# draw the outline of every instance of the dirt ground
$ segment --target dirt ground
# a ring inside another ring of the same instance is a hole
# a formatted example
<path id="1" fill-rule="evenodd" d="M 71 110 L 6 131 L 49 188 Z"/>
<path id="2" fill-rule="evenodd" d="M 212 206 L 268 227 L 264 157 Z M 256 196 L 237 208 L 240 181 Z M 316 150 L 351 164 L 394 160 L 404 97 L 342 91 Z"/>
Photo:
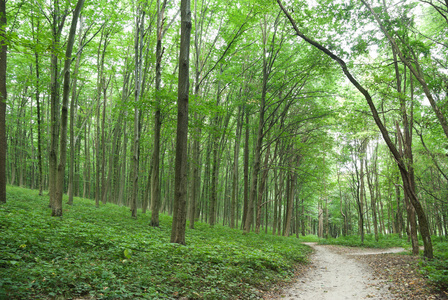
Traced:
<path id="1" fill-rule="evenodd" d="M 314 243 L 308 243 L 315 251 L 311 258 L 311 263 L 298 269 L 296 280 L 292 283 L 282 286 L 278 286 L 269 293 L 265 294 L 264 299 L 294 299 L 319 300 L 329 299 L 333 300 L 352 299 L 408 299 L 417 300 L 448 299 L 448 293 L 434 290 L 427 282 L 417 269 L 418 263 L 418 258 L 407 255 L 398 255 L 394 254 L 405 250 L 401 248 L 393 248 L 385 250 L 367 249 L 325 245 L 318 245 Z"/>

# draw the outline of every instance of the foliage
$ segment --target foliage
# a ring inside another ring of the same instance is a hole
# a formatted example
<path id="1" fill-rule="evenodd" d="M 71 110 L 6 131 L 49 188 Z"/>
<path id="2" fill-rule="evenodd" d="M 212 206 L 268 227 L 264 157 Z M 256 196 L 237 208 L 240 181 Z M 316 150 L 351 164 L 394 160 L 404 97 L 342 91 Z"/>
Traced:
<path id="1" fill-rule="evenodd" d="M 444 290 L 448 289 L 448 240 L 441 240 L 434 238 L 434 251 L 435 259 L 427 261 L 422 261 L 420 265 L 422 272 L 426 275 L 430 282 L 440 289 Z"/>
<path id="2" fill-rule="evenodd" d="M 109 204 L 95 208 L 95 204 L 89 200 L 75 198 L 75 206 L 64 207 L 64 218 L 49 217 L 48 197 L 39 197 L 35 191 L 9 186 L 7 204 L 0 206 L 0 229 L 2 233 L 0 244 L 0 298 L 17 299 L 36 299 L 60 297 L 90 296 L 96 299 L 152 299 L 157 298 L 172 299 L 180 297 L 214 299 L 223 299 L 241 297 L 248 299 L 256 296 L 260 289 L 267 289 L 273 284 L 293 275 L 293 264 L 306 262 L 307 247 L 300 244 L 298 239 L 267 235 L 243 234 L 238 230 L 233 230 L 217 225 L 213 228 L 201 223 L 195 223 L 196 229 L 187 231 L 187 247 L 169 243 L 169 232 L 172 217 L 162 216 L 160 228 L 149 227 L 150 215 L 143 215 L 137 219 L 130 219 L 127 208 Z"/>
<path id="3" fill-rule="evenodd" d="M 410 247 L 410 245 L 406 238 L 400 238 L 398 234 L 384 235 L 379 235 L 379 240 L 375 242 L 375 236 L 372 234 L 366 234 L 365 237 L 364 243 L 361 243 L 361 237 L 357 235 L 353 235 L 342 237 L 325 239 L 321 239 L 318 243 L 323 244 L 340 245 L 354 247 L 381 248 L 400 247 Z"/>

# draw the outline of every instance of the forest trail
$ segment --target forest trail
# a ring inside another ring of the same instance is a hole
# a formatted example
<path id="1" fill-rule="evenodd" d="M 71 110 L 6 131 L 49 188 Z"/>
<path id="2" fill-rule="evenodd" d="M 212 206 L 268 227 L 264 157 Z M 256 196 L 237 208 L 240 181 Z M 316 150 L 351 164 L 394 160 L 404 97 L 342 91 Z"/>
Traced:
<path id="1" fill-rule="evenodd" d="M 386 250 L 358 249 L 360 251 L 346 253 L 336 250 L 335 246 L 319 245 L 316 243 L 306 243 L 316 251 L 311 258 L 311 269 L 304 274 L 294 285 L 283 291 L 278 299 L 288 299 L 321 300 L 326 299 L 330 300 L 361 299 L 395 299 L 389 292 L 387 283 L 374 279 L 371 271 L 368 266 L 355 259 L 352 255 L 371 255 L 385 253 L 394 253 L 404 251 L 404 248 L 394 248 Z"/>

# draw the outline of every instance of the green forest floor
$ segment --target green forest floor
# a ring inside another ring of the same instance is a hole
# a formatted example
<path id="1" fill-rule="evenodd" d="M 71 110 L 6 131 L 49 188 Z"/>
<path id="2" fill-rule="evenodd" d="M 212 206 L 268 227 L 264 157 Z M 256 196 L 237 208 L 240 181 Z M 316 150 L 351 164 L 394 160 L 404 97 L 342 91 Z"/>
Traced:
<path id="1" fill-rule="evenodd" d="M 306 263 L 306 258 L 310 251 L 309 247 L 300 244 L 300 240 L 263 234 L 247 234 L 218 225 L 212 228 L 202 223 L 196 223 L 194 230 L 187 230 L 186 236 L 187 246 L 169 243 L 171 224 L 171 217 L 161 215 L 161 224 L 159 228 L 149 227 L 150 214 L 139 214 L 137 219 L 131 218 L 129 209 L 111 204 L 101 205 L 97 208 L 92 200 L 75 198 L 73 206 L 64 205 L 63 218 L 50 217 L 49 196 L 39 197 L 37 191 L 8 186 L 7 204 L 0 206 L 0 299 L 75 299 L 81 297 L 99 299 L 175 299 L 180 297 L 214 299 L 256 299 L 278 282 L 288 280 L 293 276 L 295 265 Z"/>
<path id="2" fill-rule="evenodd" d="M 63 218 L 50 217 L 51 211 L 48 207 L 49 196 L 38 196 L 37 191 L 8 186 L 7 203 L 0 206 L 0 299 L 224 299 L 259 299 L 268 291 L 291 281 L 295 272 L 300 271 L 306 263 L 311 250 L 300 242 L 317 240 L 315 237 L 288 238 L 263 234 L 245 234 L 240 230 L 217 225 L 213 228 L 203 223 L 196 223 L 194 230 L 186 229 L 187 245 L 183 246 L 169 243 L 172 217 L 161 215 L 160 228 L 149 227 L 150 214 L 139 214 L 137 219 L 131 218 L 129 209 L 111 204 L 101 205 L 97 208 L 92 200 L 76 198 L 73 206 L 64 205 Z M 434 238 L 436 259 L 430 262 L 407 255 L 391 255 L 373 259 L 367 262 L 386 280 L 399 280 L 396 293 L 410 292 L 409 297 L 402 299 L 412 299 L 421 289 L 423 298 L 428 288 L 422 288 L 423 283 L 444 290 L 448 287 L 448 242 Z M 367 235 L 363 246 L 355 236 L 319 241 L 336 245 L 374 247 L 410 247 L 406 240 L 393 235 L 381 236 L 379 242 L 375 242 L 372 235 Z M 418 276 L 410 278 L 410 273 Z"/>

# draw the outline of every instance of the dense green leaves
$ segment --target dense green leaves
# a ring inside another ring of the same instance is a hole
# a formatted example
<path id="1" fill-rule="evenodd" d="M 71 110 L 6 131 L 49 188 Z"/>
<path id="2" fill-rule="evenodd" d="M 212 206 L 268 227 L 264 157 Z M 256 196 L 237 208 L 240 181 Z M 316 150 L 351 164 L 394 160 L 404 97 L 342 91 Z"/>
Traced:
<path id="1" fill-rule="evenodd" d="M 50 218 L 45 197 L 38 197 L 36 192 L 18 188 L 8 188 L 8 203 L 0 208 L 0 220 L 2 235 L 0 243 L 0 296 L 12 299 L 27 299 L 59 296 L 70 297 L 90 295 L 98 299 L 143 299 L 188 297 L 222 299 L 233 298 L 239 295 L 248 298 L 259 289 L 267 289 L 271 285 L 292 275 L 295 263 L 305 263 L 308 250 L 294 239 L 252 234 L 243 236 L 239 230 L 229 230 L 219 225 L 212 229 L 205 224 L 197 223 L 196 229 L 187 232 L 188 246 L 169 244 L 169 230 L 172 218 L 162 215 L 159 229 L 148 226 L 148 215 L 135 220 L 128 217 L 128 208 L 108 204 L 97 209 L 92 201 L 75 198 L 75 205 L 65 210 L 63 218 Z"/>

